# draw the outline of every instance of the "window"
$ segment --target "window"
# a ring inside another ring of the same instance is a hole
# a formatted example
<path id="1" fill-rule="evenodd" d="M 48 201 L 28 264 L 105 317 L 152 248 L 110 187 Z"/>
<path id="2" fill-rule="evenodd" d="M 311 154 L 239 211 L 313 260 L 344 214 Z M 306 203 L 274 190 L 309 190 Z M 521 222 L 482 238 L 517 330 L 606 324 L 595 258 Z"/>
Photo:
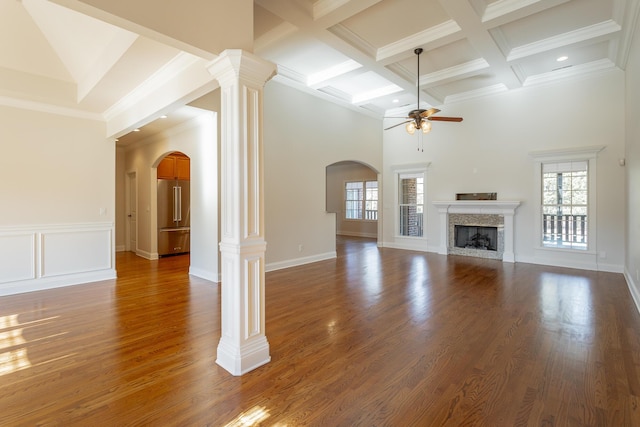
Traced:
<path id="1" fill-rule="evenodd" d="M 345 219 L 368 220 L 378 220 L 378 181 L 352 181 L 345 183 Z"/>
<path id="2" fill-rule="evenodd" d="M 550 247 L 572 248 L 586 250 L 588 235 L 587 221 L 588 201 L 588 178 L 587 169 L 588 165 L 586 161 L 577 162 L 547 163 L 542 165 L 543 198 L 542 209 L 543 227 L 543 246 Z"/>
<path id="3" fill-rule="evenodd" d="M 605 146 L 592 146 L 566 149 L 535 152 L 529 154 L 536 159 L 536 185 L 539 190 L 540 208 L 537 212 L 535 229 L 541 249 L 568 249 L 590 254 L 596 246 L 596 185 L 596 163 L 598 154 Z"/>
<path id="4" fill-rule="evenodd" d="M 399 235 L 404 236 L 421 237 L 423 233 L 424 199 L 424 174 L 420 173 L 406 174 L 399 174 Z"/>

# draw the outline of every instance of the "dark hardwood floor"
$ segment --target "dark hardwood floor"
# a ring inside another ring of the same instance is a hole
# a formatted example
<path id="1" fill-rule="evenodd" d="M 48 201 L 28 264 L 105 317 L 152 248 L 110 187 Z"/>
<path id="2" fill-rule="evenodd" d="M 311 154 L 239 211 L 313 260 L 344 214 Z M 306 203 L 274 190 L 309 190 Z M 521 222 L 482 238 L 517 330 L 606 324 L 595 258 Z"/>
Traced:
<path id="1" fill-rule="evenodd" d="M 242 426 L 640 426 L 640 319 L 622 275 L 450 256 L 380 248 L 368 239 L 340 238 L 337 259 L 266 273 L 266 324 L 272 362 L 241 377 L 233 377 L 214 363 L 220 331 L 219 285 L 187 276 L 188 255 L 148 261 L 127 253 L 116 254 L 119 279 L 0 298 L 0 425 L 119 426 Z"/>

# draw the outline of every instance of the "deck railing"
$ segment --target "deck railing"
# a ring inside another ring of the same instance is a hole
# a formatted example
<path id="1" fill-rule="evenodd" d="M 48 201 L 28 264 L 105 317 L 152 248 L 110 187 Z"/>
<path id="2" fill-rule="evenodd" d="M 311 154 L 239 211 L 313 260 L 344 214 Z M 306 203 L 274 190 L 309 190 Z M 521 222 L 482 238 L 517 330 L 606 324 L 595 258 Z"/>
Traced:
<path id="1" fill-rule="evenodd" d="M 555 242 L 578 243 L 587 244 L 587 215 L 561 215 L 543 214 L 543 240 L 546 242 Z"/>

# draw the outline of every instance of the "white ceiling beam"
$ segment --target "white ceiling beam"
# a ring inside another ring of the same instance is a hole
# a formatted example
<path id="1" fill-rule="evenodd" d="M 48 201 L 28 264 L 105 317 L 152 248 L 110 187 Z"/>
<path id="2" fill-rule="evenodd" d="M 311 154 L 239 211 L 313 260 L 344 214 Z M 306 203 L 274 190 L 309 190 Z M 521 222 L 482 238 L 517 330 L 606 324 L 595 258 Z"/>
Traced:
<path id="1" fill-rule="evenodd" d="M 480 58 L 475 60 L 443 69 L 430 73 L 422 75 L 419 78 L 421 87 L 431 87 L 436 85 L 445 84 L 458 79 L 476 75 L 482 71 L 488 69 L 490 66 L 484 59 Z"/>
<path id="2" fill-rule="evenodd" d="M 507 22 L 513 21 L 538 12 L 566 3 L 571 0 L 499 0 L 488 4 L 482 15 L 481 21 L 491 27 L 497 26 Z"/>
<path id="3" fill-rule="evenodd" d="M 373 6 L 383 0 L 317 0 L 313 5 L 313 20 L 320 26 L 324 28 L 328 28 L 341 22 Z"/>
<path id="4" fill-rule="evenodd" d="M 376 61 L 387 64 L 397 61 L 413 54 L 414 49 L 419 46 L 426 50 L 433 49 L 464 38 L 459 25 L 454 20 L 449 20 L 439 25 L 428 28 L 422 31 L 381 47 L 376 51 Z"/>
<path id="5" fill-rule="evenodd" d="M 473 8 L 470 3 L 459 1 L 453 2 L 449 0 L 439 0 L 439 2 L 444 9 L 460 26 L 467 37 L 469 42 L 490 65 L 499 79 L 510 89 L 521 87 L 522 83 L 510 66 L 501 50 L 482 23 L 476 12 Z"/>

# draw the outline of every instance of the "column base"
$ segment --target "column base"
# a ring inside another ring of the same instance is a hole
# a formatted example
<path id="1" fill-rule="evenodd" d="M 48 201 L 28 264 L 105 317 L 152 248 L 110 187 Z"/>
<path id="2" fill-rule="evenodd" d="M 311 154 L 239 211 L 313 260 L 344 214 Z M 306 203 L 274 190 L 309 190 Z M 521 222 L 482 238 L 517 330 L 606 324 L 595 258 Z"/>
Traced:
<path id="1" fill-rule="evenodd" d="M 513 252 L 504 252 L 503 255 L 503 262 L 509 262 L 514 263 L 515 261 L 515 256 Z"/>
<path id="2" fill-rule="evenodd" d="M 265 336 L 253 338 L 250 343 L 247 343 L 241 347 L 229 342 L 222 337 L 217 348 L 217 356 L 216 363 L 234 376 L 240 376 L 271 361 L 268 342 Z"/>

